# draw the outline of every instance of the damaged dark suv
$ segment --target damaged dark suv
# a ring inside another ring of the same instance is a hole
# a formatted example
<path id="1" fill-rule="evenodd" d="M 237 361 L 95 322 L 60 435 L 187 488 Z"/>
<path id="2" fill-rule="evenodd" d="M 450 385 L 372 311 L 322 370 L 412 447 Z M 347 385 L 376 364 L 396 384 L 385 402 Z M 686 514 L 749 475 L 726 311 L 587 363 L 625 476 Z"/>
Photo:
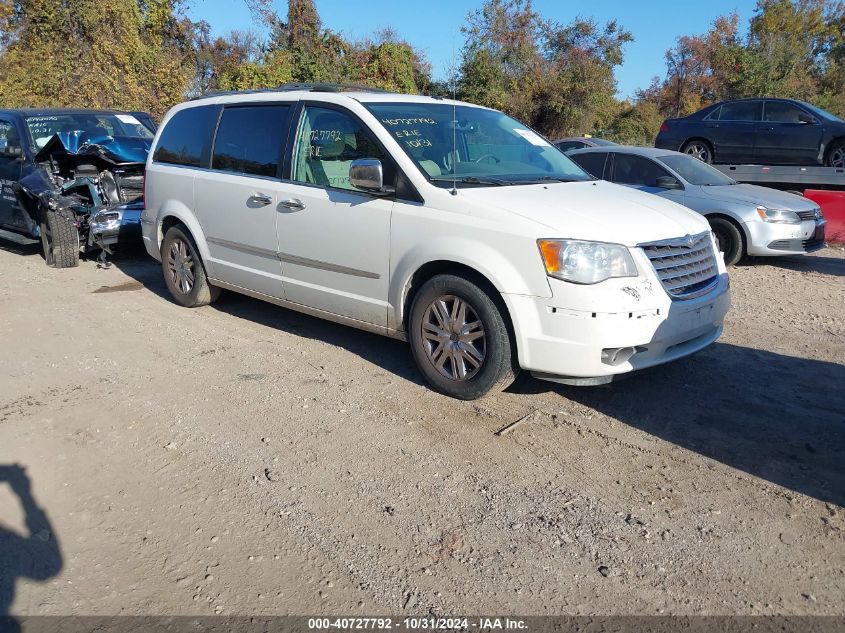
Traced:
<path id="1" fill-rule="evenodd" d="M 115 244 L 140 239 L 140 215 L 143 208 L 143 178 L 145 162 L 156 129 L 148 114 L 98 110 L 36 109 L 30 110 L 0 110 L 0 227 L 41 240 L 47 265 L 61 268 L 77 266 L 81 253 L 108 253 Z"/>

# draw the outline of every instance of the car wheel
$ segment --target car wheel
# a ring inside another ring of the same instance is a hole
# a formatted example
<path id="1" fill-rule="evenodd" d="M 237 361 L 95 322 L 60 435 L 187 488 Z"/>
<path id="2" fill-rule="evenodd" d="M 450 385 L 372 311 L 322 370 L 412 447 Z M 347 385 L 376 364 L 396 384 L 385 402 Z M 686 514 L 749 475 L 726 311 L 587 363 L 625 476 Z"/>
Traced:
<path id="1" fill-rule="evenodd" d="M 716 239 L 719 249 L 724 255 L 725 266 L 734 266 L 744 255 L 744 246 L 742 236 L 739 228 L 727 219 L 721 218 L 711 218 L 709 222 Z"/>
<path id="2" fill-rule="evenodd" d="M 184 307 L 200 307 L 213 302 L 219 297 L 220 289 L 209 284 L 198 250 L 188 231 L 181 226 L 175 226 L 168 229 L 161 246 L 162 266 L 166 284 L 175 301 Z"/>
<path id="3" fill-rule="evenodd" d="M 58 211 L 53 209 L 43 212 L 39 226 L 41 237 L 42 248 L 47 266 L 58 268 L 68 268 L 78 266 L 80 253 L 79 238 L 79 232 L 75 222 Z"/>
<path id="4" fill-rule="evenodd" d="M 845 168 L 845 142 L 841 141 L 838 141 L 831 146 L 827 153 L 825 161 L 825 165 L 829 167 L 841 168 Z"/>
<path id="5" fill-rule="evenodd" d="M 681 151 L 702 161 L 709 164 L 713 162 L 713 150 L 708 142 L 701 140 L 693 140 L 687 142 L 682 146 Z"/>
<path id="6" fill-rule="evenodd" d="M 415 296 L 409 318 L 409 339 L 413 356 L 419 369 L 429 384 L 439 392 L 463 400 L 477 399 L 492 391 L 502 390 L 512 383 L 518 372 L 510 335 L 499 307 L 483 289 L 468 279 L 456 275 L 445 274 L 435 276 L 424 284 Z"/>

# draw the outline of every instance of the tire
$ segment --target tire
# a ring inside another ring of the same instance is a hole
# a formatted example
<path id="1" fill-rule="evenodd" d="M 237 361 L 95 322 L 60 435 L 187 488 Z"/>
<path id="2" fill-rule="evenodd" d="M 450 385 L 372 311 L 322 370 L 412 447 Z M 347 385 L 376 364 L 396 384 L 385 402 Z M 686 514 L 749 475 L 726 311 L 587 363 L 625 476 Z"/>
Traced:
<path id="1" fill-rule="evenodd" d="M 714 154 L 712 146 L 709 142 L 699 139 L 693 139 L 683 144 L 680 151 L 699 159 L 708 164 L 712 164 L 714 158 Z"/>
<path id="2" fill-rule="evenodd" d="M 724 254 L 725 266 L 732 266 L 741 260 L 745 253 L 743 238 L 739 228 L 732 222 L 724 218 L 715 217 L 709 219 L 710 226 L 714 233 L 720 249 Z"/>
<path id="3" fill-rule="evenodd" d="M 839 140 L 832 143 L 825 157 L 825 166 L 840 168 L 845 168 L 845 141 Z"/>
<path id="4" fill-rule="evenodd" d="M 474 400 L 494 391 L 500 391 L 513 383 L 519 371 L 509 331 L 501 311 L 488 293 L 467 278 L 450 274 L 440 274 L 425 282 L 414 298 L 408 322 L 411 351 L 420 371 L 431 386 L 441 393 L 462 400 Z M 467 328 L 474 323 L 479 326 Z"/>
<path id="5" fill-rule="evenodd" d="M 169 228 L 164 237 L 161 248 L 162 268 L 166 284 L 174 300 L 182 306 L 193 308 L 207 305 L 215 301 L 220 296 L 220 289 L 209 284 L 204 267 L 194 240 L 184 226 L 179 225 Z"/>
<path id="6" fill-rule="evenodd" d="M 49 209 L 41 213 L 40 229 L 42 249 L 47 266 L 57 268 L 70 268 L 78 266 L 80 256 L 79 233 L 76 223 L 56 210 Z"/>

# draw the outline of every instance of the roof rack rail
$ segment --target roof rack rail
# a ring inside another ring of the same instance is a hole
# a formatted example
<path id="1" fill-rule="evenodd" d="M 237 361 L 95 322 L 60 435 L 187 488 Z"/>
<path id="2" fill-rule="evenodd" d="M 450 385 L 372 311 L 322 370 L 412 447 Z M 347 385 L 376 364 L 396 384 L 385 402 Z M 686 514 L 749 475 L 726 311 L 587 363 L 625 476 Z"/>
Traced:
<path id="1" fill-rule="evenodd" d="M 264 88 L 228 91 L 210 91 L 197 96 L 192 97 L 190 101 L 213 97 L 240 94 L 251 94 L 296 91 L 325 92 L 356 92 L 389 93 L 389 91 L 358 84 L 305 83 L 288 83 L 272 88 Z"/>

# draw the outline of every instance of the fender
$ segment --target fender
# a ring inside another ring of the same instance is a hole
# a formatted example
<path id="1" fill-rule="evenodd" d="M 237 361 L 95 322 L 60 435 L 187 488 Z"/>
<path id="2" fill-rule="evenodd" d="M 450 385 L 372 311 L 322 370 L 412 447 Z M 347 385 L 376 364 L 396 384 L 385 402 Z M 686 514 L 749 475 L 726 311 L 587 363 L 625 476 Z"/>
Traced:
<path id="1" fill-rule="evenodd" d="M 437 261 L 454 262 L 475 270 L 487 279 L 503 297 L 508 294 L 551 297 L 552 293 L 538 253 L 532 252 L 536 250 L 536 244 L 529 240 L 524 244 L 531 249 L 520 259 L 533 258 L 537 266 L 523 265 L 522 270 L 536 270 L 536 274 L 529 277 L 523 274 L 508 255 L 479 239 L 457 236 L 445 236 L 419 243 L 407 252 L 392 266 L 388 297 L 389 309 L 388 328 L 401 329 L 404 318 L 405 301 L 413 275 L 425 265 Z"/>

